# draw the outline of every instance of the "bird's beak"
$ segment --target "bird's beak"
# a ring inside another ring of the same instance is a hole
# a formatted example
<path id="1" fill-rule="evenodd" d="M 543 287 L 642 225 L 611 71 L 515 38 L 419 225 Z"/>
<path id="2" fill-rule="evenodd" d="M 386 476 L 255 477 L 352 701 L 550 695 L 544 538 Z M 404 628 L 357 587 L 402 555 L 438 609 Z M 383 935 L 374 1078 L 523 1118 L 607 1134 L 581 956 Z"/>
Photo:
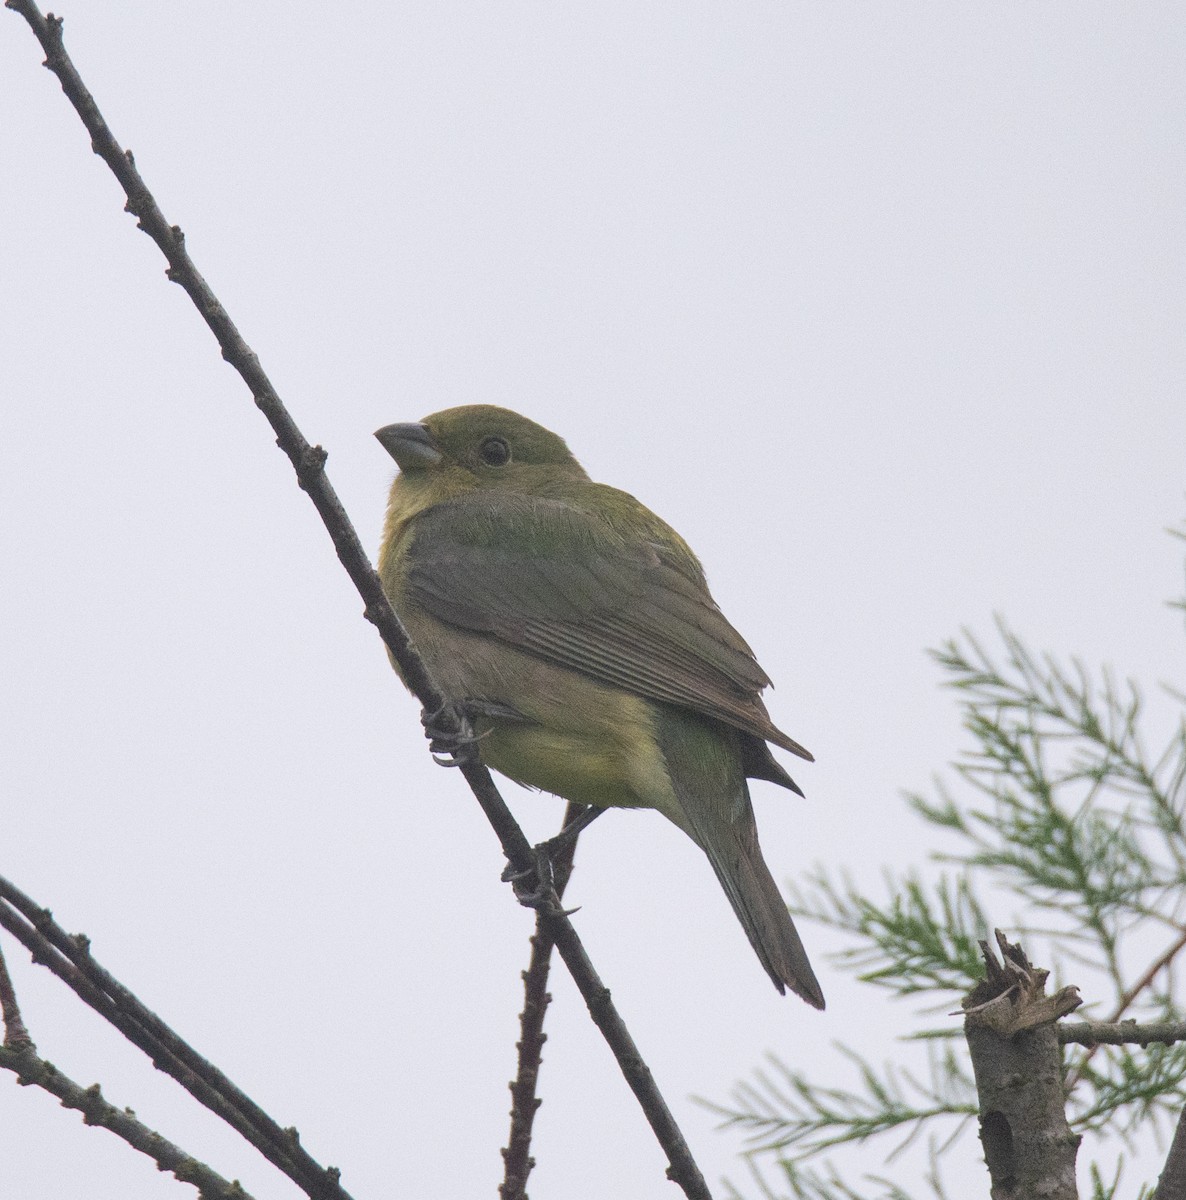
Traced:
<path id="1" fill-rule="evenodd" d="M 374 435 L 397 463 L 403 472 L 434 465 L 440 462 L 443 456 L 427 428 L 420 423 L 400 423 L 386 426 L 376 431 Z"/>

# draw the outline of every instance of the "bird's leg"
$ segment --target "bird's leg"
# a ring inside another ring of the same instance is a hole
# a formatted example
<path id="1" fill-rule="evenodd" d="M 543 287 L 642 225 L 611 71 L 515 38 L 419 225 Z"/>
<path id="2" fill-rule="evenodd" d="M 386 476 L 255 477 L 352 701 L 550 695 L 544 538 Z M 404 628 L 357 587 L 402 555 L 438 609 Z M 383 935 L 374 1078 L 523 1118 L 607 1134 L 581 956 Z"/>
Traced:
<path id="1" fill-rule="evenodd" d="M 559 853 L 574 844 L 578 835 L 607 810 L 603 808 L 589 804 L 573 819 L 566 824 L 558 834 L 536 845 L 534 849 L 537 855 L 542 854 L 552 861 Z"/>
<path id="2" fill-rule="evenodd" d="M 527 907 L 553 914 L 562 913 L 566 915 L 576 911 L 559 909 L 553 901 L 555 872 L 554 861 L 558 854 L 571 848 L 580 832 L 586 828 L 605 810 L 595 806 L 587 806 L 556 835 L 532 847 L 534 866 L 528 870 L 516 872 L 508 866 L 501 875 L 504 882 L 510 882 L 520 903 Z"/>

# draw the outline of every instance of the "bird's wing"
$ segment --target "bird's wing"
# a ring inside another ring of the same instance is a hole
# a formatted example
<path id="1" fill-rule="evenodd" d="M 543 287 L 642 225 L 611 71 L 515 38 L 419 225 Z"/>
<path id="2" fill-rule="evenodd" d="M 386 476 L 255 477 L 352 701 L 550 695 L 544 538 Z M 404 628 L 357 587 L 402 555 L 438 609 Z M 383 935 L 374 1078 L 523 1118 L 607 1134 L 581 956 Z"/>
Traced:
<path id="1" fill-rule="evenodd" d="M 695 558 L 656 520 L 641 537 L 569 501 L 501 492 L 477 493 L 432 507 L 414 519 L 405 585 L 409 599 L 443 622 L 490 635 L 540 657 L 644 697 L 692 709 L 809 759 L 810 754 L 772 724 L 758 693 L 770 682 L 749 648 L 712 601 Z"/>

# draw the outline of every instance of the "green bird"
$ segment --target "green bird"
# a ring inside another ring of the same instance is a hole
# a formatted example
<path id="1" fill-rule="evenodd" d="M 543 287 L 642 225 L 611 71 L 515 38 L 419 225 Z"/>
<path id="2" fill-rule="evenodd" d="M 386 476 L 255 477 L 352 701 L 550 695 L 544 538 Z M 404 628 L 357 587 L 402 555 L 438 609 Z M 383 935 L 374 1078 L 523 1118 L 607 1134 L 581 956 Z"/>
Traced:
<path id="1" fill-rule="evenodd" d="M 810 761 L 812 755 L 773 724 L 759 694 L 771 681 L 710 596 L 700 562 L 679 534 L 628 493 L 592 481 L 560 437 L 513 411 L 487 404 L 451 408 L 414 423 L 388 425 L 375 435 L 401 468 L 391 488 L 379 564 L 384 589 L 441 690 L 474 726 L 477 750 L 484 764 L 521 784 L 593 807 L 656 808 L 702 847 L 765 970 L 781 993 L 788 986 L 811 1005 L 823 1009 L 823 993 L 760 849 L 746 778 L 761 778 L 803 794 L 770 751 L 768 742 Z"/>

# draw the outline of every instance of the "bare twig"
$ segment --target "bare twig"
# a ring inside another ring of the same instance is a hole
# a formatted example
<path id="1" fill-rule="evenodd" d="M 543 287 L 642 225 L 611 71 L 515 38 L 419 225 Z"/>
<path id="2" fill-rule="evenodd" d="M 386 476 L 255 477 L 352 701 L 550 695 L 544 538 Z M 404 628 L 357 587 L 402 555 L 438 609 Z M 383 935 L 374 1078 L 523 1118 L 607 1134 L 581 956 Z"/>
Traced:
<path id="1" fill-rule="evenodd" d="M 1055 1028 L 1060 1044 L 1075 1044 L 1089 1046 L 1128 1044 L 1142 1046 L 1158 1043 L 1169 1044 L 1186 1041 L 1186 1021 L 1164 1021 L 1139 1024 L 1134 1019 L 1117 1022 L 1073 1022 L 1061 1023 Z"/>
<path id="2" fill-rule="evenodd" d="M 0 948 L 0 1015 L 3 1021 L 4 1031 L 3 1046 L 11 1050 L 26 1049 L 35 1050 L 35 1046 L 21 1015 L 14 988 L 1 947 Z"/>
<path id="3" fill-rule="evenodd" d="M 98 1083 L 85 1088 L 69 1079 L 51 1063 L 39 1057 L 30 1043 L 20 1047 L 0 1046 L 0 1067 L 14 1072 L 21 1086 L 36 1086 L 57 1097 L 63 1106 L 81 1112 L 86 1124 L 106 1128 L 155 1162 L 159 1170 L 170 1172 L 180 1181 L 196 1187 L 202 1200 L 252 1200 L 237 1181 L 231 1182 L 138 1120 L 129 1109 L 116 1107 L 103 1097 Z"/>
<path id="4" fill-rule="evenodd" d="M 127 194 L 126 208 L 167 257 L 167 277 L 182 286 L 219 342 L 223 356 L 241 375 L 294 467 L 300 487 L 309 495 L 334 543 L 338 556 L 364 601 L 364 611 L 399 664 L 404 679 L 426 711 L 438 713 L 437 734 L 462 733 L 461 727 L 429 674 L 383 592 L 380 581 L 323 469 L 327 452 L 308 443 L 276 393 L 257 358 L 195 266 L 186 249 L 182 230 L 167 221 L 134 165 L 132 154 L 121 149 L 63 47 L 61 19 L 43 17 L 33 0 L 6 0 L 6 6 L 24 16 L 46 52 L 46 66 L 55 74 L 91 136 L 93 149 L 108 165 Z M 557 906 L 544 922 L 669 1160 L 668 1174 L 690 1197 L 707 1198 L 710 1192 L 671 1113 L 572 926 Z M 499 839 L 513 872 L 523 875 L 536 864 L 526 839 L 481 762 L 466 762 L 460 768 Z"/>
<path id="5" fill-rule="evenodd" d="M 349 1195 L 340 1185 L 338 1169 L 322 1167 L 301 1147 L 296 1129 L 282 1128 L 220 1071 L 202 1057 L 91 957 L 88 938 L 68 934 L 46 911 L 8 881 L 0 877 L 0 924 L 27 947 L 36 963 L 47 966 L 87 1003 L 148 1055 L 156 1067 L 176 1079 L 198 1101 L 217 1114 L 314 1200 L 350 1200 Z"/>
<path id="6" fill-rule="evenodd" d="M 1178 938 L 1160 955 L 1154 960 L 1134 983 L 1124 991 L 1105 1023 L 1109 1025 L 1132 1026 L 1132 1021 L 1121 1022 L 1121 1017 L 1129 1008 L 1153 983 L 1159 973 L 1169 967 L 1177 956 L 1186 946 L 1186 929 L 1182 929 Z M 1087 1065 L 1107 1039 L 1097 1038 L 1079 1043 L 1090 1047 L 1067 1074 L 1065 1087 L 1069 1095 L 1082 1077 Z M 1163 1040 L 1153 1037 L 1152 1041 Z"/>
<path id="7" fill-rule="evenodd" d="M 1125 990 L 1112 1013 L 1107 1019 L 1111 1022 L 1117 1022 L 1134 1002 L 1155 980 L 1157 975 L 1171 964 L 1174 959 L 1186 946 L 1186 927 L 1180 930 L 1180 936 L 1156 959 L 1148 967 L 1138 980 Z"/>
<path id="8" fill-rule="evenodd" d="M 87 1124 L 107 1128 L 137 1150 L 151 1157 L 160 1170 L 172 1172 L 178 1180 L 197 1187 L 203 1200 L 252 1200 L 237 1182 L 230 1183 L 206 1165 L 137 1120 L 129 1109 L 119 1109 L 104 1099 L 97 1084 L 84 1088 L 69 1079 L 50 1063 L 39 1057 L 19 1011 L 13 984 L 0 947 L 0 1003 L 5 1029 L 4 1043 L 0 1050 L 0 1067 L 14 1072 L 21 1086 L 38 1086 L 58 1098 L 63 1106 L 81 1111 Z"/>
<path id="9" fill-rule="evenodd" d="M 518 1059 L 516 1078 L 509 1086 L 512 1096 L 511 1123 L 507 1146 L 502 1152 L 504 1163 L 504 1179 L 499 1189 L 500 1200 L 527 1200 L 527 1179 L 536 1162 L 530 1153 L 534 1116 L 542 1102 L 536 1093 L 543 1046 L 547 1035 L 543 1033 L 543 1024 L 551 997 L 547 990 L 553 940 L 542 914 L 538 914 L 534 933 L 530 941 L 532 949 L 529 966 L 522 974 L 524 985 L 524 1006 L 520 1016 L 520 1039 L 517 1045 Z M 576 845 L 576 837 L 552 861 L 555 892 L 558 900 L 562 898 L 571 874 Z M 566 808 L 562 829 L 568 826 L 583 810 L 583 805 L 570 802 Z"/>

